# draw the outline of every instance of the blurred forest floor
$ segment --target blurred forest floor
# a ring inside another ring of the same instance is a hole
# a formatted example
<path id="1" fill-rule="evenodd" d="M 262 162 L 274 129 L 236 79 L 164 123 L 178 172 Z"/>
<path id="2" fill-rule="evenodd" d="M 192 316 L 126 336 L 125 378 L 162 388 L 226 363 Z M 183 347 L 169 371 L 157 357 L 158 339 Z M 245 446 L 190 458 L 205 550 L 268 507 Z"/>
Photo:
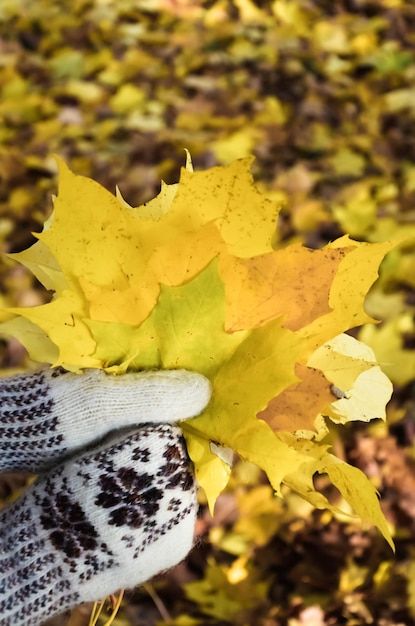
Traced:
<path id="1" fill-rule="evenodd" d="M 278 230 L 281 243 L 298 240 L 315 249 L 345 233 L 364 241 L 380 241 L 394 237 L 409 238 L 383 262 L 381 277 L 367 299 L 368 312 L 383 323 L 357 331 L 372 348 L 396 387 L 389 409 L 389 423 L 339 428 L 333 443 L 336 454 L 367 472 L 382 495 L 382 506 L 396 538 L 396 556 L 374 530 L 324 511 L 314 511 L 293 493 L 277 500 L 257 468 L 238 464 L 226 494 L 220 498 L 213 521 L 201 501 L 197 545 L 187 561 L 172 572 L 127 595 L 115 626 L 177 625 L 307 626 L 378 624 L 382 626 L 415 624 L 415 261 L 413 239 L 415 232 L 415 3 L 410 0 L 292 0 L 0 0 L 0 306 L 32 306 L 49 298 L 24 268 L 15 266 L 4 254 L 25 249 L 51 210 L 51 197 L 57 186 L 54 153 L 61 155 L 76 173 L 91 176 L 113 192 L 117 183 L 125 199 L 134 206 L 156 195 L 161 180 L 176 182 L 188 147 L 197 170 L 255 154 L 253 172 L 260 188 L 284 204 Z M 0 345 L 0 367 L 15 372 L 32 366 L 15 340 Z M 26 482 L 20 475 L 6 475 L 0 480 L 0 496 L 5 503 L 16 497 Z M 81 607 L 71 615 L 51 620 L 50 626 L 87 626 L 90 607 Z M 336 503 L 340 497 L 320 477 L 320 486 Z"/>

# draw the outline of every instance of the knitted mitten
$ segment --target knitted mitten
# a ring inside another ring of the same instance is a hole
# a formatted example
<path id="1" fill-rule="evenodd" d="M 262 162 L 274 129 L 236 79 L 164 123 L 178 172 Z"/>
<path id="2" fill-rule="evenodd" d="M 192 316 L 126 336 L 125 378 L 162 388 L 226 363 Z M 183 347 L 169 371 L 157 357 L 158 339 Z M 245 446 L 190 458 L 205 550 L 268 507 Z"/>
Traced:
<path id="1" fill-rule="evenodd" d="M 201 375 L 183 370 L 133 373 L 120 376 L 107 375 L 101 370 L 89 370 L 79 375 L 58 369 L 42 371 L 34 374 L 17 376 L 0 380 L 0 471 L 23 470 L 38 473 L 54 466 L 57 462 L 101 438 L 112 430 L 144 423 L 170 423 L 196 416 L 207 404 L 210 394 L 209 382 Z"/>
<path id="2" fill-rule="evenodd" d="M 142 427 L 125 438 L 84 454 L 56 468 L 33 484 L 18 502 L 0 513 L 0 622 L 2 626 L 38 626 L 49 617 L 85 601 L 97 600 L 122 588 L 129 588 L 176 564 L 186 556 L 192 545 L 196 510 L 195 486 L 180 429 L 176 426 L 159 423 Z M 35 466 L 48 460 L 48 455 L 62 450 L 75 439 L 75 431 L 79 428 L 79 438 L 88 437 L 93 427 L 99 428 L 101 419 L 110 417 L 99 392 L 92 401 L 93 392 L 76 379 L 75 392 L 66 394 L 62 388 L 56 389 L 51 377 L 43 373 L 31 383 L 29 378 L 21 378 L 23 388 L 14 382 L 9 387 L 13 396 L 7 416 L 13 423 L 10 434 L 1 435 L 14 444 L 14 455 L 21 454 L 23 442 L 30 446 L 23 456 L 28 460 L 33 452 Z M 126 387 L 126 411 L 132 410 L 129 403 L 137 403 L 132 390 Z M 70 418 L 76 420 L 76 425 L 66 425 L 65 410 Z M 88 398 L 88 412 L 79 403 Z M 163 416 L 153 412 L 151 419 L 159 421 Z M 143 406 L 137 410 L 137 415 L 143 420 Z M 36 411 L 30 428 L 30 410 Z M 20 409 L 23 416 L 21 423 L 16 416 Z M 168 415 L 178 414 L 176 406 Z M 41 421 L 42 412 L 46 418 L 46 425 Z M 190 412 L 189 405 L 180 416 Z M 157 402 L 163 404 L 160 393 Z"/>

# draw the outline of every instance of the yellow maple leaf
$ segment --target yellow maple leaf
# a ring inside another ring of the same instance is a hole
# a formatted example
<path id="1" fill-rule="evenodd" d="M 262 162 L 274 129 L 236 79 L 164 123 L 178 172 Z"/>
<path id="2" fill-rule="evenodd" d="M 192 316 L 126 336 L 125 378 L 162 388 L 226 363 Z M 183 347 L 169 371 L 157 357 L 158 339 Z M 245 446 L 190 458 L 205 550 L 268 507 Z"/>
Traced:
<path id="1" fill-rule="evenodd" d="M 289 247 L 266 254 L 247 259 L 236 259 L 230 255 L 221 254 L 220 271 L 225 283 L 234 286 L 227 293 L 227 311 L 226 328 L 231 331 L 260 326 L 279 315 L 284 315 L 284 325 L 293 330 L 301 328 L 331 311 L 329 304 L 330 291 L 340 263 L 347 253 L 353 250 L 352 246 L 334 249 L 329 245 L 320 250 L 313 250 L 296 243 Z"/>
<path id="2" fill-rule="evenodd" d="M 272 250 L 279 207 L 256 190 L 249 169 L 250 157 L 202 172 L 193 172 L 189 159 L 177 185 L 163 185 L 158 197 L 136 209 L 91 180 L 74 174 L 60 161 L 60 189 L 53 214 L 33 247 L 15 257 L 30 269 L 46 287 L 56 292 L 52 301 L 39 307 L 7 309 L 8 318 L 0 327 L 0 331 L 17 336 L 26 345 L 33 359 L 76 370 L 97 366 L 115 374 L 146 368 L 185 368 L 202 373 L 212 381 L 213 397 L 202 415 L 182 424 L 199 483 L 206 491 L 211 511 L 230 474 L 229 450 L 263 468 L 277 494 L 287 476 L 306 494 L 315 473 L 326 458 L 328 448 L 300 432 L 313 429 L 316 416 L 326 408 L 333 419 L 350 420 L 358 404 L 360 419 L 372 419 L 391 390 L 383 378 L 376 378 L 382 401 L 366 411 L 360 390 L 351 411 L 333 398 L 333 386 L 354 393 L 348 379 L 332 377 L 341 356 L 351 365 L 356 378 L 374 370 L 377 364 L 356 350 L 350 354 L 333 344 L 311 358 L 316 350 L 345 330 L 370 320 L 362 308 L 366 292 L 377 276 L 378 263 L 393 244 L 362 244 L 344 237 L 315 252 L 296 244 L 280 250 Z M 385 532 L 372 508 L 364 514 Z M 324 496 L 313 495 L 315 502 L 325 502 Z"/>
<path id="3" fill-rule="evenodd" d="M 316 417 L 324 411 L 335 399 L 332 389 L 332 385 L 321 370 L 299 364 L 296 364 L 295 370 L 300 380 L 291 385 L 270 401 L 266 409 L 259 413 L 258 417 L 268 423 L 275 432 L 282 431 L 314 430 Z"/>
<path id="4" fill-rule="evenodd" d="M 343 512 L 329 502 L 326 497 L 315 489 L 312 478 L 315 473 L 327 474 L 334 486 L 336 486 L 344 498 L 362 521 L 366 521 L 377 526 L 393 550 L 394 548 L 393 540 L 387 523 L 380 507 L 378 495 L 374 486 L 368 480 L 364 473 L 360 470 L 347 464 L 325 450 L 316 460 L 303 464 L 301 468 L 285 478 L 285 483 L 315 507 L 321 509 L 329 509 L 336 513 Z"/>
<path id="5" fill-rule="evenodd" d="M 333 280 L 330 290 L 329 301 L 330 312 L 315 319 L 311 323 L 299 330 L 303 337 L 307 338 L 310 348 L 310 353 L 337 335 L 351 328 L 376 321 L 367 314 L 364 308 L 365 297 L 371 287 L 378 277 L 378 268 L 385 255 L 399 242 L 397 241 L 374 244 L 353 241 L 346 235 L 330 243 L 327 247 L 335 250 L 351 246 L 353 248 L 343 259 Z"/>
<path id="6" fill-rule="evenodd" d="M 385 407 L 391 396 L 393 388 L 389 379 L 382 371 L 377 362 L 373 351 L 370 347 L 346 334 L 341 334 L 317 349 L 309 359 L 308 364 L 324 371 L 325 377 L 333 383 L 331 390 L 338 399 L 331 403 L 325 412 L 334 422 L 343 423 L 351 421 L 369 421 L 377 418 L 386 419 L 386 412 Z"/>

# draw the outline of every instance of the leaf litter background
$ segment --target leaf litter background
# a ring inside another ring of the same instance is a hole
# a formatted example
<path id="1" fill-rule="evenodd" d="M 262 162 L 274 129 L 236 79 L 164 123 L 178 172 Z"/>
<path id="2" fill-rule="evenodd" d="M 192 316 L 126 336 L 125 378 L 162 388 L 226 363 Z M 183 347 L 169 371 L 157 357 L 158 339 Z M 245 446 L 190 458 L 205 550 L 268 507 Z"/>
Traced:
<path id="1" fill-rule="evenodd" d="M 316 249 L 346 232 L 361 241 L 379 242 L 394 237 L 415 235 L 415 91 L 415 5 L 397 0 L 336 2 L 290 1 L 261 2 L 122 1 L 31 2 L 6 0 L 0 5 L 0 239 L 3 252 L 17 252 L 31 244 L 30 231 L 37 231 L 51 208 L 50 194 L 56 192 L 56 167 L 51 153 L 60 154 L 75 172 L 91 176 L 112 191 L 117 183 L 128 202 L 138 204 L 156 195 L 160 178 L 175 183 L 187 146 L 197 170 L 255 154 L 254 174 L 260 188 L 286 204 L 278 224 L 282 243 L 303 242 Z M 219 500 L 214 521 L 202 504 L 198 525 L 199 543 L 185 564 L 129 596 L 115 623 L 136 625 L 168 622 L 184 626 L 196 624 L 312 624 L 415 624 L 415 567 L 413 556 L 415 501 L 413 388 L 415 360 L 413 247 L 409 243 L 391 253 L 384 263 L 381 278 L 366 302 L 369 314 L 384 320 L 381 325 L 364 327 L 357 335 L 372 346 L 396 388 L 389 410 L 389 425 L 339 427 L 333 443 L 336 454 L 364 470 L 382 494 L 382 506 L 395 531 L 396 559 L 374 529 L 365 532 L 328 512 L 312 512 L 307 504 L 292 494 L 280 502 L 255 467 L 239 465 L 227 491 Z M 44 302 L 46 297 L 27 271 L 1 260 L 1 305 L 28 306 Z M 18 370 L 25 365 L 25 356 L 15 341 L 1 344 L 1 367 Z M 16 496 L 26 479 L 9 475 L 1 480 L 1 494 L 5 502 Z M 88 624 L 89 606 L 52 624 Z M 319 477 L 324 492 L 336 505 L 339 495 Z"/>

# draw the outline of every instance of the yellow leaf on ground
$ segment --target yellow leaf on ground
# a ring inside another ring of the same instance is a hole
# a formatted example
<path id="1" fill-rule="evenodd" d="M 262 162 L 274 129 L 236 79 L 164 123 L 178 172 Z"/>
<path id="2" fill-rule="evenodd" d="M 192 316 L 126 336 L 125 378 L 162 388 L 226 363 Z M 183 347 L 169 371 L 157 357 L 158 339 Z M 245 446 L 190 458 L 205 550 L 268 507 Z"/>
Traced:
<path id="1" fill-rule="evenodd" d="M 360 332 L 359 337 L 373 349 L 379 362 L 386 373 L 395 384 L 403 386 L 407 384 L 413 379 L 415 370 L 415 350 L 406 349 L 403 343 L 403 337 L 405 334 L 412 335 L 414 331 L 414 322 L 412 313 L 409 311 L 385 322 L 380 326 L 367 325 L 362 328 Z"/>
<path id="2" fill-rule="evenodd" d="M 179 183 L 167 184 L 163 181 L 161 181 L 161 189 L 158 195 L 140 207 L 135 207 L 135 210 L 139 210 L 142 218 L 146 218 L 159 219 L 169 211 L 178 189 Z M 116 197 L 125 208 L 134 210 L 134 208 L 126 202 L 117 185 L 116 190 Z M 190 172 L 193 172 L 193 167 L 191 157 L 189 151 L 185 149 L 186 157 L 186 162 L 185 169 Z"/>

